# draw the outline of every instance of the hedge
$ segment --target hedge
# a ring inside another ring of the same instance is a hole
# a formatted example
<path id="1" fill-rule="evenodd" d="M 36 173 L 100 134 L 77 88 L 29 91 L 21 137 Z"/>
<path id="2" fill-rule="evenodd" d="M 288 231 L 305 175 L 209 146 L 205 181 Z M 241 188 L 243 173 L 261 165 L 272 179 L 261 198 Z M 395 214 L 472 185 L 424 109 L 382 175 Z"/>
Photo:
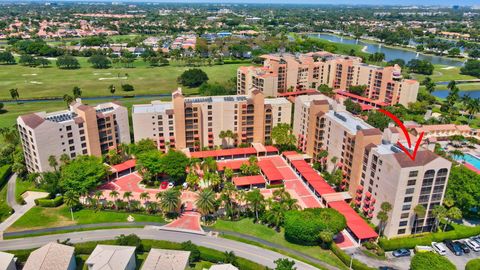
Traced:
<path id="1" fill-rule="evenodd" d="M 369 266 L 361 262 L 356 259 L 351 260 L 351 257 L 337 246 L 334 242 L 331 246 L 330 248 L 333 253 L 347 266 L 350 266 L 350 262 L 352 261 L 352 268 L 355 270 L 375 270 L 376 268 L 369 267 Z"/>
<path id="2" fill-rule="evenodd" d="M 468 262 L 465 267 L 465 270 L 476 270 L 480 269 L 480 258 L 476 258 L 478 259 L 473 259 L 469 261 Z"/>
<path id="3" fill-rule="evenodd" d="M 480 226 L 471 227 L 462 225 L 453 224 L 454 230 L 443 232 L 429 233 L 389 239 L 383 238 L 379 239 L 379 244 L 385 251 L 389 251 L 401 248 L 407 248 L 411 249 L 418 245 L 424 245 L 429 246 L 433 242 L 441 242 L 445 240 L 453 240 L 471 237 L 480 234 Z"/>
<path id="4" fill-rule="evenodd" d="M 57 207 L 63 204 L 63 196 L 57 196 L 56 198 L 52 199 L 36 199 L 35 201 L 36 205 L 43 207 Z"/>
<path id="5" fill-rule="evenodd" d="M 11 165 L 5 165 L 1 167 L 0 168 L 0 188 L 4 186 L 5 185 L 7 180 L 11 173 Z"/>
<path id="6" fill-rule="evenodd" d="M 432 252 L 420 252 L 416 254 L 412 259 L 410 269 L 413 270 L 428 270 L 432 269 L 439 270 L 456 270 L 455 265 L 446 258 L 436 253 Z"/>

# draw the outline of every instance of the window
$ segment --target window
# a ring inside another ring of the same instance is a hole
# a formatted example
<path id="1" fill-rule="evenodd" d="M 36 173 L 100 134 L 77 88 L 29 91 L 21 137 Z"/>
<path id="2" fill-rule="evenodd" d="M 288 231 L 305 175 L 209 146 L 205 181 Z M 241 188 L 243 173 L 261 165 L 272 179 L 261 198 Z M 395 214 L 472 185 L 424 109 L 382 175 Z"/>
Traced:
<path id="1" fill-rule="evenodd" d="M 73 128 L 70 126 L 66 126 L 66 130 L 69 131 Z"/>
<path id="2" fill-rule="evenodd" d="M 400 221 L 399 226 L 402 227 L 407 225 L 408 223 L 408 221 Z"/>
<path id="3" fill-rule="evenodd" d="M 410 204 L 406 204 L 408 205 L 403 205 L 402 210 L 403 211 L 405 211 L 410 210 L 411 206 Z"/>
<path id="4" fill-rule="evenodd" d="M 407 186 L 411 186 L 416 184 L 416 180 L 412 179 L 413 180 L 408 180 L 407 185 Z"/>
<path id="5" fill-rule="evenodd" d="M 409 217 L 409 213 L 402 213 L 400 217 L 401 219 L 408 218 Z"/>
<path id="6" fill-rule="evenodd" d="M 415 193 L 414 192 L 414 188 L 407 188 L 405 193 L 406 195 L 411 194 Z"/>
<path id="7" fill-rule="evenodd" d="M 397 234 L 401 235 L 399 234 L 405 234 L 406 230 L 407 229 L 399 229 L 397 232 Z"/>
<path id="8" fill-rule="evenodd" d="M 414 177 L 418 176 L 418 171 L 410 171 L 409 173 L 409 177 Z"/>
<path id="9" fill-rule="evenodd" d="M 405 197 L 404 200 L 405 204 L 407 202 L 412 202 L 412 198 L 414 197 Z"/>

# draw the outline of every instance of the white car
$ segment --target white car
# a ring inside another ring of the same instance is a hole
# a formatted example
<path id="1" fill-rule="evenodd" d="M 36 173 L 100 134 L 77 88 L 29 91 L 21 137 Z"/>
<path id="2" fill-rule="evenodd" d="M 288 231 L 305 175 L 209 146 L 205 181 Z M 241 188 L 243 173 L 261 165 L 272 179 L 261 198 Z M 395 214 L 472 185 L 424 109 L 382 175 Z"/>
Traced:
<path id="1" fill-rule="evenodd" d="M 477 242 L 470 239 L 466 239 L 465 242 L 466 245 L 472 250 L 476 252 L 480 251 L 480 244 L 477 243 Z"/>
<path id="2" fill-rule="evenodd" d="M 440 255 L 445 256 L 446 254 L 446 246 L 444 244 L 436 242 L 432 242 L 432 244 L 431 244 L 433 249 Z"/>
<path id="3" fill-rule="evenodd" d="M 173 188 L 175 186 L 173 182 L 169 182 L 168 187 L 169 188 Z"/>

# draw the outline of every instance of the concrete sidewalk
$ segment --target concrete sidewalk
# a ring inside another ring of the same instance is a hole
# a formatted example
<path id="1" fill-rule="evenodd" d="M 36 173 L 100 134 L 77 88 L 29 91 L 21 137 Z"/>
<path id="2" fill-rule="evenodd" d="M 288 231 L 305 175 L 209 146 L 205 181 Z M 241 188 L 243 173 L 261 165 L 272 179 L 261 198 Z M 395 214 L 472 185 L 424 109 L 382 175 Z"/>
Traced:
<path id="1" fill-rule="evenodd" d="M 0 224 L 0 238 L 3 239 L 3 232 L 13 224 L 35 205 L 35 199 L 43 198 L 49 195 L 45 192 L 32 192 L 28 191 L 23 195 L 22 195 L 26 203 L 25 205 L 21 205 L 16 202 L 15 193 L 16 182 L 17 176 L 16 174 L 12 174 L 8 182 L 7 187 L 7 202 L 9 206 L 13 208 L 15 212 L 9 217 Z"/>

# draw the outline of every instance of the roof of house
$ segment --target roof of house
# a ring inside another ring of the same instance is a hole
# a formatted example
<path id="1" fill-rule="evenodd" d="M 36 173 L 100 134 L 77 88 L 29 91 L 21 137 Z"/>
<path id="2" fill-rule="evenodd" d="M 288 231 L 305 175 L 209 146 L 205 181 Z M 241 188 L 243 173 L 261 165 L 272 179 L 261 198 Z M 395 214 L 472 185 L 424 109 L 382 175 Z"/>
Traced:
<path id="1" fill-rule="evenodd" d="M 26 270 L 63 270 L 68 269 L 69 266 L 74 254 L 74 247 L 69 246 L 60 244 L 53 242 L 47 244 L 32 252 L 28 258 L 23 269 Z"/>
<path id="2" fill-rule="evenodd" d="M 3 252 L 0 251 L 0 270 L 10 270 L 7 268 L 14 259 L 14 255 L 9 253 Z"/>
<path id="3" fill-rule="evenodd" d="M 237 148 L 227 149 L 211 150 L 203 151 L 191 152 L 190 154 L 191 158 L 200 158 L 213 157 L 238 156 L 251 155 L 255 155 L 257 154 L 257 150 L 253 147 L 249 147 L 245 148 Z M 272 146 L 264 146 L 265 149 L 267 153 L 278 153 L 278 149 L 276 147 Z"/>
<path id="4" fill-rule="evenodd" d="M 252 185 L 265 184 L 266 182 L 263 176 L 259 175 L 255 175 L 253 176 L 249 176 L 233 177 L 233 181 L 236 186 L 243 186 Z"/>
<path id="5" fill-rule="evenodd" d="M 164 249 L 158 249 L 152 248 L 149 253 L 142 266 L 141 270 L 183 270 L 187 267 L 189 259 L 190 253 L 189 251 L 170 250 Z"/>
<path id="6" fill-rule="evenodd" d="M 210 270 L 237 270 L 239 269 L 231 264 L 217 264 L 219 265 L 214 265 L 210 267 Z"/>
<path id="7" fill-rule="evenodd" d="M 395 153 L 394 156 L 399 164 L 401 168 L 412 167 L 416 167 L 423 166 L 429 163 L 435 159 L 440 157 L 431 151 L 427 150 L 418 150 L 417 154 L 416 155 L 415 160 L 413 160 L 404 153 L 403 152 Z"/>
<path id="8" fill-rule="evenodd" d="M 249 164 L 248 160 L 227 160 L 225 161 L 221 161 L 217 162 L 217 168 L 219 171 L 223 171 L 225 168 L 229 168 L 233 170 L 239 170 L 242 165 L 244 164 L 249 165 Z"/>
<path id="9" fill-rule="evenodd" d="M 86 262 L 87 265 L 93 265 L 88 269 L 93 270 L 124 270 L 128 264 L 131 257 L 134 256 L 135 250 L 136 248 L 132 246 L 101 245 L 97 245 L 94 250 L 88 258 Z"/>

